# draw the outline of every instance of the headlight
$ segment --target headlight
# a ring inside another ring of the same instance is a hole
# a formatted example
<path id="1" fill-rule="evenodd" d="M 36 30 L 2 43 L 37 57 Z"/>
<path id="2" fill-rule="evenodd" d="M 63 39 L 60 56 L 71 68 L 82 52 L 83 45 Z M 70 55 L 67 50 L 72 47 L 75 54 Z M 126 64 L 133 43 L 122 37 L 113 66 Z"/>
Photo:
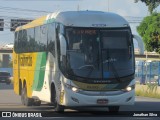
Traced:
<path id="1" fill-rule="evenodd" d="M 123 90 L 129 92 L 130 91 L 134 89 L 135 89 L 135 84 L 131 86 L 128 86 Z"/>
<path id="2" fill-rule="evenodd" d="M 127 91 L 131 91 L 132 89 L 130 86 L 126 88 Z"/>
<path id="3" fill-rule="evenodd" d="M 79 92 L 81 90 L 73 86 L 66 84 L 65 83 L 66 88 L 70 89 L 74 92 Z"/>
<path id="4" fill-rule="evenodd" d="M 74 87 L 72 87 L 72 91 L 74 92 L 78 92 L 79 91 L 78 88 Z"/>

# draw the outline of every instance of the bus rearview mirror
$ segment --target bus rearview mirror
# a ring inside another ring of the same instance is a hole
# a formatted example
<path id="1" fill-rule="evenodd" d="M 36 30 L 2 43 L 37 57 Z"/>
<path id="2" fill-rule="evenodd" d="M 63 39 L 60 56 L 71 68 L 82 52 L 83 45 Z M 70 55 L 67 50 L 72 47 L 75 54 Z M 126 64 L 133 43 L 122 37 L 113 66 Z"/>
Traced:
<path id="1" fill-rule="evenodd" d="M 60 46 L 60 50 L 61 56 L 66 55 L 66 42 L 65 37 L 61 34 L 59 34 Z"/>
<path id="2" fill-rule="evenodd" d="M 136 35 L 133 34 L 133 38 L 136 39 L 137 43 L 138 43 L 138 47 L 140 51 L 139 54 L 143 55 L 144 53 L 144 45 L 143 41 L 140 36 Z"/>

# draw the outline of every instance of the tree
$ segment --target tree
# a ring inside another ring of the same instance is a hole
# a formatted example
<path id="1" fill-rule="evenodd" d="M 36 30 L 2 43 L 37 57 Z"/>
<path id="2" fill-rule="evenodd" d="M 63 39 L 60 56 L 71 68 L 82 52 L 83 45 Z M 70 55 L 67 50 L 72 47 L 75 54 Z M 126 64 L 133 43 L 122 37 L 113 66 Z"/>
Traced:
<path id="1" fill-rule="evenodd" d="M 160 13 L 154 13 L 150 16 L 145 17 L 138 27 L 137 28 L 138 33 L 140 34 L 144 42 L 146 50 L 152 52 L 152 51 L 156 51 L 156 52 L 160 53 Z"/>
<path id="2" fill-rule="evenodd" d="M 139 1 L 143 2 L 147 5 L 145 6 L 148 6 L 148 10 L 150 13 L 151 14 L 152 14 L 154 9 L 158 7 L 160 4 L 160 0 L 135 0 L 135 4 L 136 3 Z"/>

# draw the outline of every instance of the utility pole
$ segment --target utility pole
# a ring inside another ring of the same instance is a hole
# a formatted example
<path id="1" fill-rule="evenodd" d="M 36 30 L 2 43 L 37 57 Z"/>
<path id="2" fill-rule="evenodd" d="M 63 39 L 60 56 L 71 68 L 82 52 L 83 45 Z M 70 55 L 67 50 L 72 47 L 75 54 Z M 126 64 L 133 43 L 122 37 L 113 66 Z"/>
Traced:
<path id="1" fill-rule="evenodd" d="M 78 3 L 77 10 L 78 11 L 80 11 L 80 7 Z"/>
<path id="2" fill-rule="evenodd" d="M 109 11 L 109 0 L 107 0 L 108 4 L 107 2 L 108 6 L 108 13 Z"/>
<path id="3" fill-rule="evenodd" d="M 148 83 L 148 79 L 147 81 L 148 77 L 147 75 L 149 74 L 147 74 L 148 72 L 148 65 L 147 67 L 148 63 L 147 64 L 148 60 L 148 53 L 146 49 L 146 77 L 145 78 Z"/>

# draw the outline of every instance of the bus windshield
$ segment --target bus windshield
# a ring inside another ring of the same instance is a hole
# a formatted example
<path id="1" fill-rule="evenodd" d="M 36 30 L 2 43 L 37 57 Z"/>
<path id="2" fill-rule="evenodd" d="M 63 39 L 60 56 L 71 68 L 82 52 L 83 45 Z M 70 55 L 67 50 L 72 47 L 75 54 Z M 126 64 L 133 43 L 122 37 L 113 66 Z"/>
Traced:
<path id="1" fill-rule="evenodd" d="M 109 79 L 119 77 L 124 77 L 130 75 L 134 73 L 134 68 L 133 49 L 133 45 L 131 39 L 131 33 L 129 29 L 109 29 L 87 28 L 66 28 L 65 36 L 67 41 L 67 72 L 68 74 L 81 77 L 83 78 L 102 79 Z"/>

